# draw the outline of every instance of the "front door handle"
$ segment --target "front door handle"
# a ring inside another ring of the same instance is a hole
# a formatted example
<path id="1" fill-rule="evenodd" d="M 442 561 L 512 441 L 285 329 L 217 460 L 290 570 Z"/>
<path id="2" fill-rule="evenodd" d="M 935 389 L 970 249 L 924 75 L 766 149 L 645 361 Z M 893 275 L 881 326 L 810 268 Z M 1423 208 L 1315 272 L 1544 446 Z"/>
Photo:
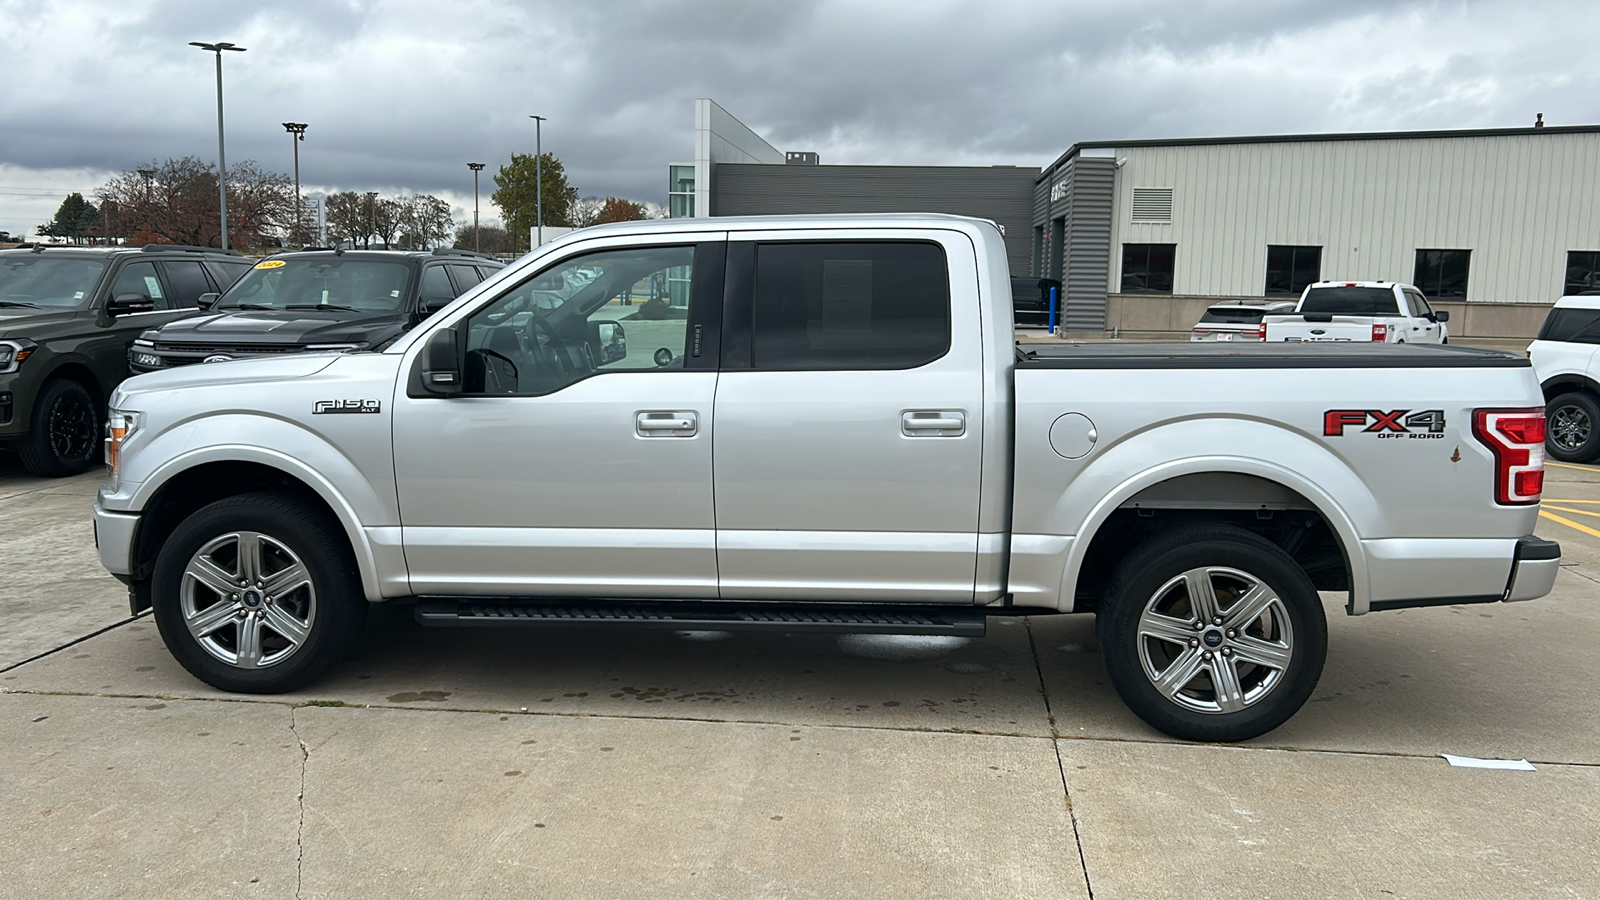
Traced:
<path id="1" fill-rule="evenodd" d="M 636 434 L 641 437 L 689 437 L 697 434 L 698 422 L 698 415 L 696 411 L 653 411 L 641 411 L 636 414 Z"/>
<path id="2" fill-rule="evenodd" d="M 943 436 L 950 437 L 963 435 L 965 430 L 965 413 L 960 410 L 913 410 L 902 413 L 902 435 L 910 437 L 932 437 Z"/>

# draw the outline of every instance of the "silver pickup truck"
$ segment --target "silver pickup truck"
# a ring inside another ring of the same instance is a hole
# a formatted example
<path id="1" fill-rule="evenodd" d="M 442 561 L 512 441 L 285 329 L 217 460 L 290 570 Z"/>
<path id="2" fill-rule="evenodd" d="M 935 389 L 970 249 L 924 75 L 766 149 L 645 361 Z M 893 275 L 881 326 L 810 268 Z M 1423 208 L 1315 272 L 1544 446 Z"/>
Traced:
<path id="1" fill-rule="evenodd" d="M 129 586 L 134 612 L 150 607 L 169 650 L 195 677 L 229 692 L 282 692 L 308 684 L 344 656 L 370 602 L 407 602 L 425 625 L 633 625 L 981 635 L 988 616 L 1095 612 L 1104 662 L 1121 697 L 1154 728 L 1192 740 L 1242 740 L 1279 726 L 1308 699 L 1325 661 L 1324 591 L 1343 593 L 1349 615 L 1403 607 L 1534 599 L 1552 589 L 1560 547 L 1532 536 L 1543 477 L 1541 394 L 1526 360 L 1511 354 L 1447 347 L 1014 344 L 1006 258 L 999 230 L 987 221 L 932 215 L 671 219 L 578 230 L 492 276 L 382 352 L 296 354 L 191 367 L 129 379 L 112 398 L 106 454 L 111 474 L 94 511 L 102 563 Z"/>

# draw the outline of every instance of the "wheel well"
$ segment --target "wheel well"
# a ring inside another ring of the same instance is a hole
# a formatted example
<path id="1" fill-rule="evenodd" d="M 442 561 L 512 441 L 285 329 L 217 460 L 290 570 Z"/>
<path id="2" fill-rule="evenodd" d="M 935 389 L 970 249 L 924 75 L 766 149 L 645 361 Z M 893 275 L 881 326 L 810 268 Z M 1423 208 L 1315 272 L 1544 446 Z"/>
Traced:
<path id="1" fill-rule="evenodd" d="M 1095 532 L 1077 577 L 1074 610 L 1094 610 L 1115 568 L 1132 550 L 1156 536 L 1176 527 L 1204 523 L 1227 523 L 1260 535 L 1284 550 L 1303 569 L 1319 591 L 1350 590 L 1349 557 L 1338 536 L 1318 508 L 1297 491 L 1267 479 L 1232 472 L 1181 476 L 1149 487 L 1122 504 Z"/>
<path id="2" fill-rule="evenodd" d="M 86 390 L 102 416 L 104 407 L 109 398 L 98 379 L 89 368 L 79 363 L 66 363 L 51 371 L 45 379 L 45 384 L 51 380 L 62 379 L 76 382 Z"/>
<path id="3" fill-rule="evenodd" d="M 1574 376 L 1570 376 L 1551 380 L 1541 386 L 1543 396 L 1546 403 L 1562 394 L 1574 391 L 1588 393 L 1600 403 L 1600 385 L 1590 379 Z"/>
<path id="4" fill-rule="evenodd" d="M 334 523 L 339 521 L 333 510 L 319 494 L 303 481 L 281 470 L 259 463 L 231 461 L 204 464 L 178 474 L 161 487 L 144 509 L 134 541 L 131 576 L 134 612 L 150 607 L 149 586 L 157 555 L 167 539 L 184 520 L 203 507 L 228 497 L 258 491 L 265 491 L 292 495 L 325 512 Z"/>

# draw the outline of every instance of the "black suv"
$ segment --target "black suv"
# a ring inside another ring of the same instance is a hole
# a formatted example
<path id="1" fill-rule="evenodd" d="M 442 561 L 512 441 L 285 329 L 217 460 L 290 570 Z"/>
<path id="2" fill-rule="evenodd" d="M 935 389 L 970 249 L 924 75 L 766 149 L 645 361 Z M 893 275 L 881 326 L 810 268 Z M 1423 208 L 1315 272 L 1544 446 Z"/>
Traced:
<path id="1" fill-rule="evenodd" d="M 380 349 L 506 264 L 492 257 L 463 250 L 409 251 L 334 250 L 317 248 L 274 255 L 254 264 L 246 275 L 219 297 L 202 298 L 201 304 L 213 313 L 166 324 L 139 336 L 126 360 L 136 374 L 189 364 L 303 351 Z"/>
<path id="2" fill-rule="evenodd" d="M 127 355 L 134 338 L 146 329 L 197 313 L 200 296 L 229 287 L 251 264 L 237 253 L 207 248 L 162 245 L 128 248 L 34 246 L 0 251 L 0 443 L 16 447 L 27 470 L 38 476 L 62 476 L 83 472 L 100 459 L 100 430 L 109 393 L 128 375 Z"/>

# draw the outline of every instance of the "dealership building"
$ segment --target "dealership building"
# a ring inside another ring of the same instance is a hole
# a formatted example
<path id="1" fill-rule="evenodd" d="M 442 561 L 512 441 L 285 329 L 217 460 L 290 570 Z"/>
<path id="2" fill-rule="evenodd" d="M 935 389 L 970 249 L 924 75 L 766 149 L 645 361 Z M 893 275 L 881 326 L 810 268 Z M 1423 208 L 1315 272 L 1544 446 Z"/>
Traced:
<path id="1" fill-rule="evenodd" d="M 1600 288 L 1600 126 L 1589 126 L 1081 142 L 1046 167 L 824 166 L 813 152 L 779 151 L 710 100 L 696 102 L 695 160 L 671 165 L 673 216 L 844 212 L 946 212 L 990 218 L 1002 226 L 1013 272 L 1061 280 L 1064 328 L 1074 332 L 1187 332 L 1207 305 L 1223 300 L 1295 297 L 1315 280 L 1382 280 L 1414 283 L 1451 316 L 1451 333 L 1487 337 L 1531 338 L 1556 297 Z"/>

